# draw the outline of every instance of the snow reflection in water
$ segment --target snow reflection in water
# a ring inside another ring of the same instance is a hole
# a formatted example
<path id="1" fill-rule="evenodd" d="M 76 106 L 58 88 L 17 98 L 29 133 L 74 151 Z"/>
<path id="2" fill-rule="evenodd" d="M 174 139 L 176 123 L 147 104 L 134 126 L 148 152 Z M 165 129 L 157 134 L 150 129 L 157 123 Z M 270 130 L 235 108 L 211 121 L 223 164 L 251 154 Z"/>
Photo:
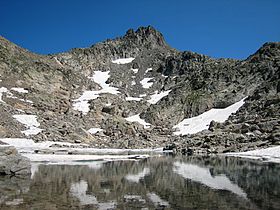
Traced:
<path id="1" fill-rule="evenodd" d="M 167 157 L 161 156 L 137 161 L 125 160 L 81 162 L 84 165 L 66 165 L 61 162 L 59 166 L 54 163 L 38 163 L 34 167 L 32 179 L 0 177 L 0 210 L 11 209 L 12 204 L 18 209 L 136 209 L 255 209 L 280 209 L 280 165 L 239 159 L 232 157 Z"/>

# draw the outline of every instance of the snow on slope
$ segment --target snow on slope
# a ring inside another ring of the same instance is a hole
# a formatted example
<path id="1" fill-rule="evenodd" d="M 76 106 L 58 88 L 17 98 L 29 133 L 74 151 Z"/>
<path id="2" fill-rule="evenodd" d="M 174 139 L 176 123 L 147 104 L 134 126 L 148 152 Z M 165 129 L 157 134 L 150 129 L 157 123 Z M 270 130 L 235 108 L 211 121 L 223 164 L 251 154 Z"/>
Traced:
<path id="1" fill-rule="evenodd" d="M 101 90 L 93 91 L 84 91 L 84 92 L 78 99 L 72 100 L 74 101 L 73 106 L 75 111 L 76 110 L 80 111 L 84 114 L 86 114 L 90 111 L 89 104 L 89 100 L 93 100 L 101 96 L 99 95 L 105 93 L 115 94 L 115 95 L 119 93 L 118 89 L 114 87 L 112 87 L 108 84 L 106 82 L 110 76 L 109 74 L 110 72 L 108 71 L 104 72 L 98 71 L 94 71 L 94 75 L 91 77 L 87 77 L 92 80 L 96 83 L 99 84 L 102 89 Z"/>
<path id="2" fill-rule="evenodd" d="M 159 93 L 157 92 L 159 91 L 155 91 L 155 94 L 154 94 L 150 96 L 150 100 L 147 101 L 151 104 L 155 104 L 159 101 L 164 97 L 168 95 L 169 94 L 171 90 L 166 90 L 168 91 L 163 91 Z"/>
<path id="3" fill-rule="evenodd" d="M 136 74 L 137 73 L 139 69 L 135 69 L 131 68 L 132 71 Z"/>
<path id="4" fill-rule="evenodd" d="M 141 84 L 143 88 L 147 89 L 151 87 L 153 84 L 154 83 L 149 81 L 153 79 L 154 78 L 145 78 L 139 82 L 141 83 Z"/>
<path id="5" fill-rule="evenodd" d="M 43 130 L 39 128 L 40 124 L 37 120 L 37 116 L 35 115 L 28 115 L 24 114 L 26 115 L 13 115 L 13 119 L 14 118 L 19 122 L 25 125 L 26 129 L 27 127 L 28 129 L 24 131 L 20 131 L 23 133 L 27 136 L 31 135 L 35 135 L 41 132 Z"/>
<path id="6" fill-rule="evenodd" d="M 240 101 L 226 108 L 222 109 L 212 109 L 203 113 L 203 114 L 199 115 L 195 117 L 185 119 L 181 122 L 172 128 L 176 129 L 178 130 L 173 133 L 176 135 L 180 135 L 193 134 L 199 132 L 203 130 L 208 129 L 210 122 L 213 120 L 217 122 L 222 122 L 226 121 L 231 114 L 236 112 L 245 102 L 244 103 L 245 98 Z"/>
<path id="7" fill-rule="evenodd" d="M 150 71 L 152 71 L 152 68 L 147 68 L 147 71 L 146 69 L 145 74 L 149 72 Z"/>
<path id="8" fill-rule="evenodd" d="M 126 97 L 125 100 L 128 101 L 140 101 L 143 99 L 140 97 Z"/>
<path id="9" fill-rule="evenodd" d="M 125 118 L 125 119 L 130 122 L 137 122 L 142 125 L 145 127 L 143 128 L 148 128 L 152 125 L 150 123 L 144 122 L 146 121 L 140 118 L 140 114 L 136 114 L 138 115 L 129 116 L 131 117 Z"/>
<path id="10" fill-rule="evenodd" d="M 242 197 L 246 198 L 247 196 L 245 192 L 237 185 L 233 183 L 224 175 L 217 175 L 215 176 L 211 175 L 210 171 L 208 168 L 204 168 L 193 164 L 189 164 L 183 163 L 177 161 L 177 162 L 174 163 L 174 166 L 173 171 L 178 174 L 187 179 L 189 179 L 193 181 L 201 183 L 213 189 L 221 189 L 230 191 Z"/>
<path id="11" fill-rule="evenodd" d="M 118 64 L 125 64 L 130 63 L 136 58 L 129 57 L 131 58 L 122 58 L 110 61 L 113 63 Z"/>
<path id="12" fill-rule="evenodd" d="M 20 88 L 14 87 L 10 89 L 19 93 L 28 93 L 28 90 L 27 90 L 23 88 Z"/>
<path id="13" fill-rule="evenodd" d="M 267 162 L 273 162 L 280 163 L 280 146 L 274 146 L 276 147 L 272 147 L 264 149 L 259 149 L 245 152 L 227 153 L 225 154 L 228 156 L 242 157 L 243 158 L 258 159 L 263 160 Z"/>
<path id="14" fill-rule="evenodd" d="M 91 128 L 87 131 L 91 134 L 97 134 L 95 133 L 100 132 L 104 130 L 100 128 Z"/>

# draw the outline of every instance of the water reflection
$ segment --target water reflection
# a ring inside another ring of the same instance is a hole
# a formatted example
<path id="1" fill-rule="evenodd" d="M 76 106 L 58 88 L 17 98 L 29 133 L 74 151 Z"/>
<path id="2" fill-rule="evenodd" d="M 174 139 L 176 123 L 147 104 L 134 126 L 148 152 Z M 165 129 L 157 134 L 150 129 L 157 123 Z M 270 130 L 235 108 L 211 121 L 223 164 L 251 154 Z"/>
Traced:
<path id="1" fill-rule="evenodd" d="M 230 157 L 210 157 L 206 158 L 192 157 L 158 157 L 136 161 L 122 161 L 90 163 L 90 166 L 82 165 L 38 165 L 34 167 L 34 172 L 31 179 L 24 179 L 15 177 L 9 178 L 0 178 L 0 209 L 126 209 L 241 209 L 280 209 L 280 165 L 243 160 Z"/>
<path id="2" fill-rule="evenodd" d="M 187 179 L 189 179 L 193 181 L 201 183 L 209 187 L 214 189 L 227 190 L 232 192 L 242 197 L 247 197 L 246 193 L 244 193 L 242 189 L 237 185 L 232 183 L 224 174 L 218 175 L 213 175 L 208 168 L 201 167 L 193 164 L 188 164 L 179 162 L 175 162 L 174 165 L 173 171 L 178 174 Z"/>

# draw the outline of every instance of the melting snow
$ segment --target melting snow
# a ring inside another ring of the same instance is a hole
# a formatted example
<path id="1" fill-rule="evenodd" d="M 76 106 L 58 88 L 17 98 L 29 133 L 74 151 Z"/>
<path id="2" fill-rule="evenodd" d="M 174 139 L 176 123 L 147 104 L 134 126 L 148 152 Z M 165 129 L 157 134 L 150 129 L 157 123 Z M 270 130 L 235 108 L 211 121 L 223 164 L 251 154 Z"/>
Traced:
<path id="1" fill-rule="evenodd" d="M 56 164 L 60 163 L 65 164 L 78 164 L 94 166 L 97 164 L 92 161 L 99 161 L 99 164 L 101 159 L 104 161 L 121 160 L 132 160 L 135 158 L 145 158 L 149 157 L 148 153 L 163 153 L 163 148 L 151 149 L 107 149 L 85 148 L 89 145 L 83 144 L 74 144 L 66 142 L 57 142 L 47 141 L 36 143 L 32 139 L 10 138 L 4 138 L 0 140 L 12 146 L 16 147 L 19 152 L 24 156 L 29 158 L 33 162 L 48 162 L 52 164 Z M 55 154 L 37 154 L 33 152 L 36 150 L 47 150 Z M 66 153 L 68 152 L 79 153 L 76 155 L 70 155 Z M 87 155 L 89 154 L 96 154 L 94 155 Z M 78 161 L 85 161 L 83 162 L 76 162 Z"/>
<path id="2" fill-rule="evenodd" d="M 173 133 L 176 135 L 180 135 L 193 134 L 199 132 L 203 130 L 208 129 L 210 122 L 213 120 L 217 122 L 222 122 L 226 121 L 231 114 L 236 112 L 245 102 L 244 103 L 245 98 L 240 101 L 226 108 L 222 109 L 212 109 L 208 111 L 204 112 L 204 113 L 195 117 L 185 119 L 181 122 L 172 128 L 178 129 L 176 130 L 179 130 Z"/>
<path id="3" fill-rule="evenodd" d="M 149 68 L 144 72 L 147 73 L 150 71 L 152 71 L 152 68 Z"/>
<path id="4" fill-rule="evenodd" d="M 101 90 L 93 91 L 84 91 L 84 93 L 78 99 L 72 100 L 76 103 L 73 104 L 74 110 L 76 110 L 80 111 L 84 114 L 87 114 L 90 110 L 88 101 L 91 100 L 93 100 L 97 98 L 102 94 L 104 93 L 117 94 L 119 93 L 118 89 L 114 87 L 112 87 L 108 84 L 106 84 L 106 82 L 110 76 L 109 73 L 109 71 L 105 72 L 98 71 L 94 71 L 94 75 L 91 77 L 88 78 L 91 79 L 96 83 L 100 85 L 102 89 Z"/>
<path id="5" fill-rule="evenodd" d="M 157 92 L 159 91 L 155 91 L 155 94 L 151 95 L 150 97 L 151 99 L 147 101 L 151 104 L 155 104 L 159 101 L 164 97 L 168 95 L 169 94 L 171 90 L 166 90 L 168 91 L 163 91 L 159 93 Z"/>
<path id="6" fill-rule="evenodd" d="M 128 101 L 140 101 L 143 99 L 139 97 L 126 97 L 125 100 Z"/>
<path id="7" fill-rule="evenodd" d="M 146 97 L 148 95 L 146 94 L 140 94 L 139 97 Z"/>
<path id="8" fill-rule="evenodd" d="M 19 122 L 25 125 L 26 129 L 27 128 L 29 129 L 21 132 L 27 136 L 32 135 L 36 135 L 42 131 L 42 129 L 38 128 L 40 125 L 40 124 L 37 120 L 37 116 L 35 115 L 13 115 L 13 119 L 14 118 Z"/>
<path id="9" fill-rule="evenodd" d="M 143 88 L 147 89 L 151 87 L 153 84 L 153 82 L 148 82 L 154 78 L 144 78 L 144 79 L 139 82 L 141 83 Z"/>
<path id="10" fill-rule="evenodd" d="M 148 168 L 144 168 L 143 171 L 137 174 L 129 174 L 124 177 L 129 181 L 137 183 L 139 183 L 140 180 L 144 178 L 144 177 L 150 173 L 150 169 Z"/>
<path id="11" fill-rule="evenodd" d="M 129 58 L 122 58 L 110 61 L 113 63 L 118 64 L 125 64 L 130 63 L 136 58 L 131 58 L 133 57 Z"/>
<path id="12" fill-rule="evenodd" d="M 243 158 L 258 159 L 263 160 L 269 162 L 275 162 L 280 163 L 280 146 L 274 146 L 276 147 L 272 147 L 264 149 L 260 149 L 244 152 L 231 153 L 227 153 L 226 155 L 230 156 L 243 157 Z"/>
<path id="13" fill-rule="evenodd" d="M 125 118 L 125 119 L 130 122 L 137 122 L 142 125 L 145 127 L 143 128 L 149 128 L 151 124 L 146 122 L 144 122 L 146 121 L 140 118 L 140 114 L 136 114 L 138 115 L 129 116 L 131 117 Z"/>
<path id="14" fill-rule="evenodd" d="M 19 93 L 28 93 L 28 90 L 27 90 L 23 88 L 20 88 L 14 87 L 10 89 Z"/>
<path id="15" fill-rule="evenodd" d="M 134 68 L 130 69 L 136 74 L 138 71 L 138 69 L 132 69 Z"/>
<path id="16" fill-rule="evenodd" d="M 104 130 L 100 128 L 91 128 L 87 131 L 92 134 L 97 134 L 95 133 L 100 132 Z"/>
<path id="17" fill-rule="evenodd" d="M 173 171 L 178 174 L 187 179 L 189 179 L 193 181 L 201 183 L 211 188 L 216 189 L 228 190 L 242 197 L 246 198 L 247 196 L 245 192 L 237 185 L 232 183 L 231 182 L 226 176 L 222 174 L 222 175 L 213 176 L 208 168 L 204 168 L 193 164 L 188 164 L 179 162 L 175 162 L 174 165 Z"/>

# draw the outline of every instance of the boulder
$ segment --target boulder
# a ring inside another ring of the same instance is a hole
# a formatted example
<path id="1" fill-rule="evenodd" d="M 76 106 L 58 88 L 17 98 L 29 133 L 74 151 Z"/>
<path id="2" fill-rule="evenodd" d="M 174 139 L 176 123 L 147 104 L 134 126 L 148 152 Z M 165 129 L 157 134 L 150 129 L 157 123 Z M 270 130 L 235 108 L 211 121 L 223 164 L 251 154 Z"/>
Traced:
<path id="1" fill-rule="evenodd" d="M 1 145 L 0 148 L 0 175 L 27 175 L 31 174 L 31 164 L 29 159 L 19 154 L 15 147 L 6 145 Z"/>

